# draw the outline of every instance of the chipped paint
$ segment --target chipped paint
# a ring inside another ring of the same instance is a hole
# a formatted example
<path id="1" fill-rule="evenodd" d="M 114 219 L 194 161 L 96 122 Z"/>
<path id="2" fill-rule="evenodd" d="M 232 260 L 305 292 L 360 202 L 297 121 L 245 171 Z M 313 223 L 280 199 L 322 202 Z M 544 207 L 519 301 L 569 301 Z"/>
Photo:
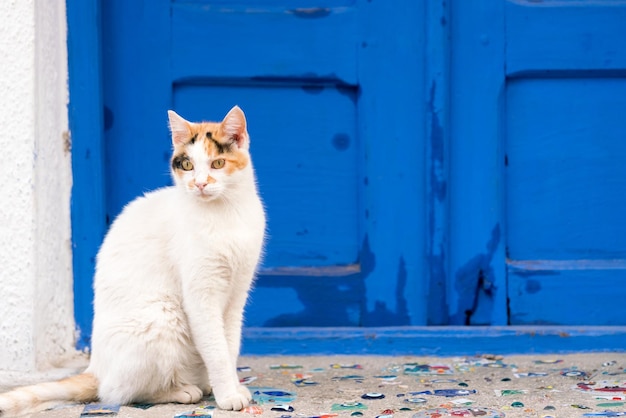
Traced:
<path id="1" fill-rule="evenodd" d="M 491 236 L 486 245 L 486 252 L 476 255 L 457 270 L 454 283 L 458 299 L 456 310 L 450 318 L 450 323 L 458 325 L 481 325 L 488 324 L 491 317 L 495 295 L 498 290 L 494 283 L 495 273 L 492 263 L 501 241 L 501 232 L 500 225 L 496 224 L 492 229 Z"/>
<path id="2" fill-rule="evenodd" d="M 437 83 L 433 80 L 430 91 L 430 96 L 428 104 L 428 112 L 430 116 L 429 149 L 430 153 L 429 158 L 428 218 L 428 252 L 427 256 L 430 282 L 430 295 L 428 307 L 429 324 L 440 325 L 447 323 L 447 310 L 442 308 L 446 306 L 446 248 L 447 244 L 446 237 L 446 216 L 447 178 L 445 164 L 445 144 L 444 133 L 439 116 L 441 110 L 437 108 Z"/>

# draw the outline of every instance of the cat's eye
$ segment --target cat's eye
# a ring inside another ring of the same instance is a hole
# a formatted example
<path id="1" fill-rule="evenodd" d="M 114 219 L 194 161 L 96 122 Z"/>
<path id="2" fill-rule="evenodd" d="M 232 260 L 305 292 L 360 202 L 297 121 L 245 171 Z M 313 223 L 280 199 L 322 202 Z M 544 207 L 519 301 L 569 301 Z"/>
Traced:
<path id="1" fill-rule="evenodd" d="M 188 160 L 183 160 L 181 164 L 182 169 L 186 171 L 189 171 L 193 169 L 193 164 Z"/>
<path id="2" fill-rule="evenodd" d="M 211 167 L 215 169 L 219 169 L 223 168 L 225 164 L 225 160 L 223 159 L 217 159 L 212 162 Z"/>

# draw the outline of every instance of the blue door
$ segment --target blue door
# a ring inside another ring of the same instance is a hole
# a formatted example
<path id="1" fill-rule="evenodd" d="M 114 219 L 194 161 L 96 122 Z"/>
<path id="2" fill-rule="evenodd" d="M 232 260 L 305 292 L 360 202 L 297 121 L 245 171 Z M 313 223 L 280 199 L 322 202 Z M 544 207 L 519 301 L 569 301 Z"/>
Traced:
<path id="1" fill-rule="evenodd" d="M 626 194 L 626 77 L 626 3 L 614 1 L 543 1 L 523 0 L 467 2 L 460 0 L 453 2 L 452 55 L 451 135 L 454 139 L 451 154 L 451 277 L 450 323 L 464 324 L 625 325 L 623 310 L 607 308 L 620 306 L 626 295 Z"/>
<path id="2" fill-rule="evenodd" d="M 101 2 L 102 46 L 104 207 L 107 225 L 116 217 L 126 203 L 145 192 L 171 183 L 168 170 L 171 144 L 167 127 L 166 110 L 173 109 L 189 120 L 219 120 L 236 103 L 246 112 L 260 191 L 268 212 L 269 229 L 265 260 L 247 311 L 247 326 L 357 326 L 425 324 L 423 300 L 423 225 L 413 220 L 423 218 L 422 191 L 424 180 L 422 141 L 412 133 L 422 131 L 421 84 L 404 81 L 421 79 L 423 10 L 418 3 L 408 0 L 399 7 L 365 1 L 185 1 L 156 0 L 148 2 L 113 0 Z M 80 325 L 84 335 L 89 336 L 89 310 Z M 396 22 L 393 26 L 379 24 L 381 20 Z"/>
<path id="3" fill-rule="evenodd" d="M 444 325 L 521 325 L 525 324 L 602 325 L 626 323 L 619 311 L 604 308 L 619 305 L 626 295 L 626 224 L 622 220 L 626 207 L 626 77 L 626 6 L 622 1 L 480 0 L 473 1 L 279 0 L 156 0 L 149 2 L 118 0 L 68 0 L 71 100 L 75 183 L 73 199 L 76 313 L 84 344 L 88 344 L 91 324 L 91 279 L 95 254 L 106 228 L 127 202 L 147 191 L 170 184 L 168 165 L 170 146 L 165 110 L 174 109 L 189 120 L 219 119 L 236 103 L 247 113 L 258 183 L 270 218 L 266 257 L 246 312 L 248 327 Z M 88 67 L 85 55 L 103 66 Z M 93 135 L 80 135 L 89 121 Z M 98 82 L 86 89 L 84 79 Z"/>

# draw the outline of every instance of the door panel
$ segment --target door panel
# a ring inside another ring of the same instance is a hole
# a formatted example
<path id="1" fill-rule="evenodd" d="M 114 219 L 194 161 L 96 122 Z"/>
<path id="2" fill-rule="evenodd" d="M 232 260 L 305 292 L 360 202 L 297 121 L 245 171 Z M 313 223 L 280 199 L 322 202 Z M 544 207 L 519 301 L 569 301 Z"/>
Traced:
<path id="1" fill-rule="evenodd" d="M 626 8 L 624 2 L 620 0 L 579 1 L 575 0 L 546 0 L 542 1 L 524 0 L 507 0 L 505 13 L 507 46 L 506 53 L 506 69 L 509 76 L 522 73 L 576 72 L 603 71 L 617 70 L 623 72 L 626 67 L 626 57 L 623 53 L 626 15 Z"/>
<path id="2" fill-rule="evenodd" d="M 199 77 L 248 78 L 322 78 L 340 80 L 356 86 L 357 76 L 356 70 L 358 46 L 358 7 L 335 5 L 331 7 L 296 7 L 288 1 L 246 2 L 221 4 L 207 1 L 194 3 L 173 3 L 172 8 L 172 77 L 176 80 Z"/>
<path id="3" fill-rule="evenodd" d="M 357 149 L 355 92 L 345 87 L 318 85 L 298 85 L 229 85 L 176 84 L 173 93 L 174 107 L 192 120 L 200 120 L 206 115 L 219 115 L 235 102 L 247 112 L 251 138 L 251 150 L 258 175 L 258 183 L 266 206 L 270 209 L 268 224 L 269 234 L 264 262 L 264 268 L 305 266 L 310 267 L 355 264 L 358 257 L 358 220 L 354 215 L 357 211 L 358 189 L 357 185 L 358 161 Z M 299 205 L 298 215 L 294 216 L 294 201 Z"/>
<path id="4" fill-rule="evenodd" d="M 626 201 L 622 191 L 626 189 L 626 143 L 623 139 L 626 132 L 626 119 L 623 114 L 626 103 L 626 79 L 604 78 L 578 78 L 538 79 L 515 79 L 507 85 L 507 213 L 509 258 L 516 260 L 614 259 L 622 257 L 626 252 L 626 223 L 619 221 L 623 214 Z"/>
<path id="5" fill-rule="evenodd" d="M 172 1 L 132 2 L 112 0 L 102 2 L 107 212 L 109 223 L 128 201 L 148 190 L 170 184 L 168 169 L 171 146 L 166 121 L 166 110 L 172 108 L 189 120 L 219 119 L 236 103 L 247 113 L 253 157 L 260 190 L 268 213 L 268 239 L 264 261 L 247 309 L 247 325 L 255 326 L 403 325 L 425 324 L 422 223 L 412 221 L 423 217 L 423 143 L 419 133 L 424 131 L 422 83 L 406 83 L 402 80 L 422 80 L 423 34 L 424 13 L 421 4 L 407 0 L 393 6 L 363 1 L 323 2 L 263 0 L 237 1 Z M 395 25 L 379 25 L 381 19 Z"/>
<path id="6" fill-rule="evenodd" d="M 623 110 L 626 106 L 626 46 L 623 41 L 626 36 L 626 5 L 622 2 L 542 2 L 509 1 L 506 5 L 506 66 L 508 77 L 506 88 L 506 127 L 505 131 L 507 256 L 510 324 L 557 324 L 580 325 L 626 323 L 624 316 L 605 308 L 609 304 L 617 304 L 626 294 L 626 225 L 622 220 L 626 202 L 626 141 L 626 121 Z"/>

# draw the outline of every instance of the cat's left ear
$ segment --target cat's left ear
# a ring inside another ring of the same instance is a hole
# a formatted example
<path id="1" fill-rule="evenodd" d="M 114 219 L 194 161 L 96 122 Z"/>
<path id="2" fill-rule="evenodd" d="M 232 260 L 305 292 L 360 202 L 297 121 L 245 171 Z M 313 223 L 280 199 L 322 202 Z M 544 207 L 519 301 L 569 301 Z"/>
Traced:
<path id="1" fill-rule="evenodd" d="M 188 121 L 187 121 L 172 110 L 168 110 L 169 124 L 172 137 L 172 142 L 174 146 L 179 145 L 183 145 L 188 141 L 191 136 L 191 129 Z"/>
<path id="2" fill-rule="evenodd" d="M 221 126 L 222 133 L 230 138 L 240 148 L 248 149 L 249 145 L 249 139 L 246 126 L 246 120 L 244 112 L 238 106 L 234 106 L 223 119 Z"/>

